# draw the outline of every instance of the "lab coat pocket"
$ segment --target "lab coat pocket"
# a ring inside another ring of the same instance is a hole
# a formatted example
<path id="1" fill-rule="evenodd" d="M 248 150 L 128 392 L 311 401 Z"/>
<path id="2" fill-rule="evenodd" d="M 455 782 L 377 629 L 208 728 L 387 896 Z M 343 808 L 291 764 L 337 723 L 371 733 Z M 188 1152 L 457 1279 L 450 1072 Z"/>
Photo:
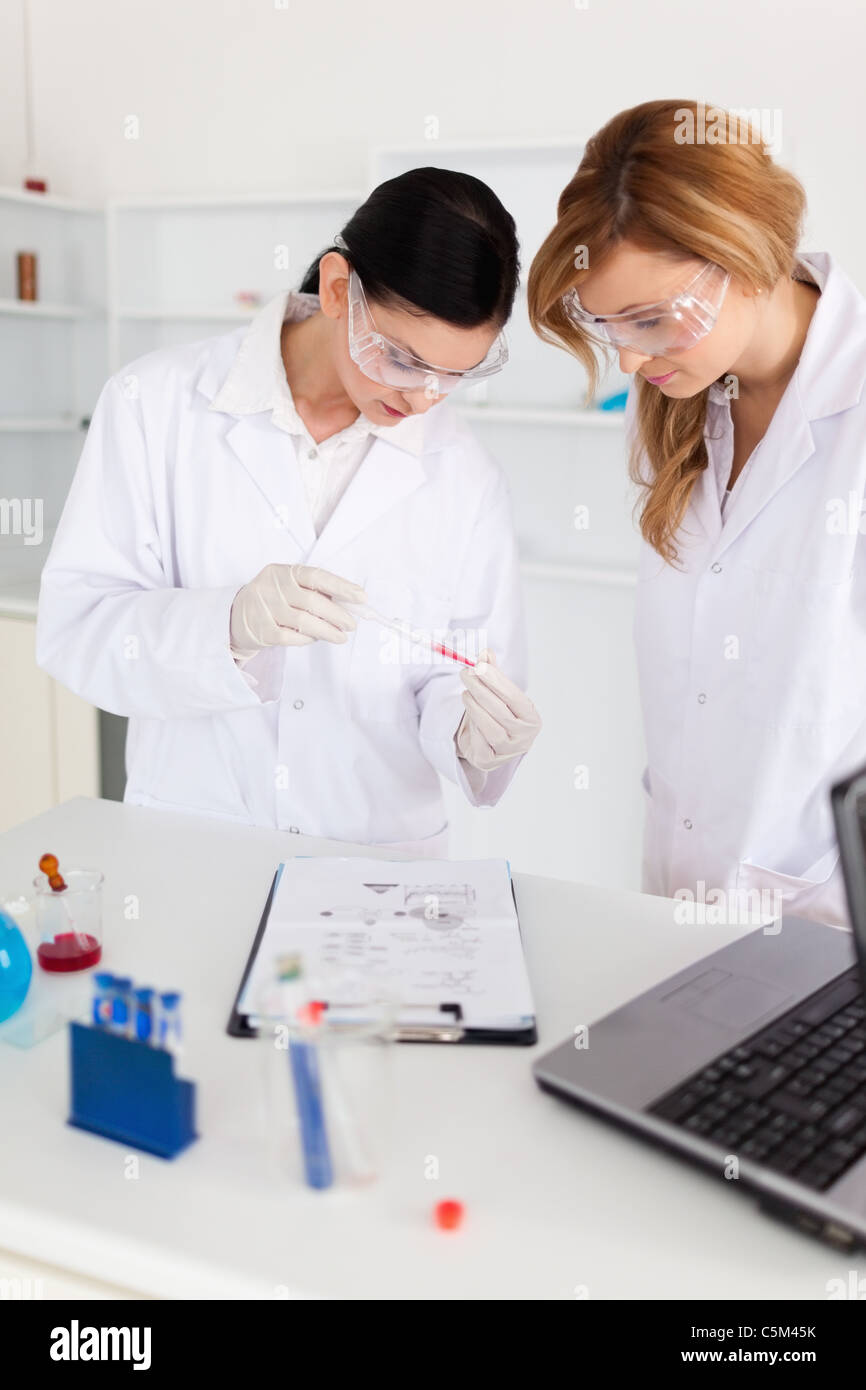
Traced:
<path id="1" fill-rule="evenodd" d="M 780 917 L 784 910 L 811 916 L 814 906 L 835 895 L 827 891 L 839 862 L 839 849 L 834 845 L 829 848 L 799 876 L 790 875 L 760 864 L 745 860 L 739 863 L 737 875 L 737 892 L 748 895 L 748 901 L 760 910 L 762 918 Z"/>

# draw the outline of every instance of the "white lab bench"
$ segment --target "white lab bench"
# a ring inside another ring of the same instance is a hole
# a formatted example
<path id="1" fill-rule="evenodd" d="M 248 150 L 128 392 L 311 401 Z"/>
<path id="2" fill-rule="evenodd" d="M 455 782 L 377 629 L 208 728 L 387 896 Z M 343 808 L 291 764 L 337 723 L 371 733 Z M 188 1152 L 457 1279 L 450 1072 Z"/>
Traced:
<path id="1" fill-rule="evenodd" d="M 178 1071 L 198 1082 L 198 1142 L 171 1163 L 142 1154 L 136 1177 L 128 1148 L 68 1127 L 68 1042 L 65 1028 L 28 1051 L 0 1044 L 0 1273 L 41 1271 L 45 1298 L 67 1295 L 238 1298 L 320 1297 L 504 1299 L 825 1298 L 828 1278 L 847 1278 L 852 1256 L 833 1252 L 763 1217 L 734 1184 L 695 1171 L 538 1090 L 529 1072 L 533 1057 L 638 992 L 731 939 L 737 930 L 676 924 L 670 900 L 519 874 L 516 892 L 539 1022 L 538 1047 L 396 1044 L 397 1120 L 390 1175 L 372 1190 L 316 1192 L 275 1178 L 267 1163 L 258 1092 L 262 1043 L 228 1038 L 224 1027 L 274 870 L 290 854 L 367 854 L 363 848 L 79 797 L 0 835 L 0 897 L 26 890 L 41 853 L 56 852 L 63 863 L 98 866 L 105 872 L 105 965 L 139 981 L 184 992 L 185 1053 Z M 437 1230 L 431 1217 L 435 1202 L 452 1196 L 465 1204 L 464 1225 L 454 1233 Z"/>

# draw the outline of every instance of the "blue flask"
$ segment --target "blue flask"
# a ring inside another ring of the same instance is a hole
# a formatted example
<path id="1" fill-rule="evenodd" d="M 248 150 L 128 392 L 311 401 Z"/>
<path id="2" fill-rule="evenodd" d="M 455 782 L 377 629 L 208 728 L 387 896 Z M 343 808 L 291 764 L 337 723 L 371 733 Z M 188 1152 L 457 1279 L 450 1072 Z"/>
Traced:
<path id="1" fill-rule="evenodd" d="M 15 921 L 0 909 L 0 1023 L 12 1016 L 20 1007 L 28 993 L 32 972 L 32 961 L 27 945 Z"/>

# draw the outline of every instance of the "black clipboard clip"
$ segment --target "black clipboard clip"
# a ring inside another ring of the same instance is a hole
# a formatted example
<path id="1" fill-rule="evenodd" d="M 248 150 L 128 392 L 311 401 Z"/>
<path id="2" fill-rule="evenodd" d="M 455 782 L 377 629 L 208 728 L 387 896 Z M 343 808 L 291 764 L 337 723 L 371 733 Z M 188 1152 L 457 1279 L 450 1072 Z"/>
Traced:
<path id="1" fill-rule="evenodd" d="M 437 1006 L 433 1006 L 423 1003 L 403 1003 L 400 1007 L 401 1015 L 415 1008 L 429 1014 L 434 1009 L 444 1015 L 451 1015 L 453 1022 L 432 1022 L 428 1021 L 415 1023 L 405 1021 L 395 1022 L 387 1028 L 388 1041 L 407 1042 L 462 1042 L 466 1035 L 462 1007 L 459 1003 L 443 1003 Z M 352 1006 L 338 1001 L 322 1001 L 325 1009 L 332 1008 L 336 1010 Z"/>
<path id="2" fill-rule="evenodd" d="M 389 1034 L 394 1041 L 407 1042 L 461 1042 L 467 1033 L 463 1023 L 462 1006 L 458 1003 L 443 1003 L 438 1006 L 439 1013 L 452 1016 L 453 1021 L 440 1023 L 432 1022 L 417 1023 L 403 1022 L 394 1025 Z M 430 1006 L 419 1004 L 404 1004 L 401 1008 L 401 1012 L 416 1008 L 428 1011 Z"/>

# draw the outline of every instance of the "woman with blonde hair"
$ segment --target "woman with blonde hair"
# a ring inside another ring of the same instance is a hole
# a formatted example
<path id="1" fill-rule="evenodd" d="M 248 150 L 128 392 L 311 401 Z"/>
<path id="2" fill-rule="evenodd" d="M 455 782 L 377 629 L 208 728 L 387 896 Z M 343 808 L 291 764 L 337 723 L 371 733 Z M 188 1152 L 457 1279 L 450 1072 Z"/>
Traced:
<path id="1" fill-rule="evenodd" d="M 866 301 L 828 253 L 798 253 L 806 198 L 801 184 L 777 163 L 755 131 L 734 121 L 715 126 L 714 143 L 694 137 L 703 127 L 695 102 L 655 100 L 616 115 L 590 140 L 576 174 L 559 198 L 558 220 L 534 259 L 529 278 L 529 312 L 536 333 L 577 356 L 596 386 L 598 347 L 615 348 L 622 371 L 635 376 L 626 414 L 632 476 L 639 488 L 642 543 L 635 626 L 647 751 L 644 888 L 719 903 L 757 903 L 835 924 L 848 922 L 828 795 L 829 784 L 866 760 L 866 521 L 861 520 L 866 470 Z"/>

